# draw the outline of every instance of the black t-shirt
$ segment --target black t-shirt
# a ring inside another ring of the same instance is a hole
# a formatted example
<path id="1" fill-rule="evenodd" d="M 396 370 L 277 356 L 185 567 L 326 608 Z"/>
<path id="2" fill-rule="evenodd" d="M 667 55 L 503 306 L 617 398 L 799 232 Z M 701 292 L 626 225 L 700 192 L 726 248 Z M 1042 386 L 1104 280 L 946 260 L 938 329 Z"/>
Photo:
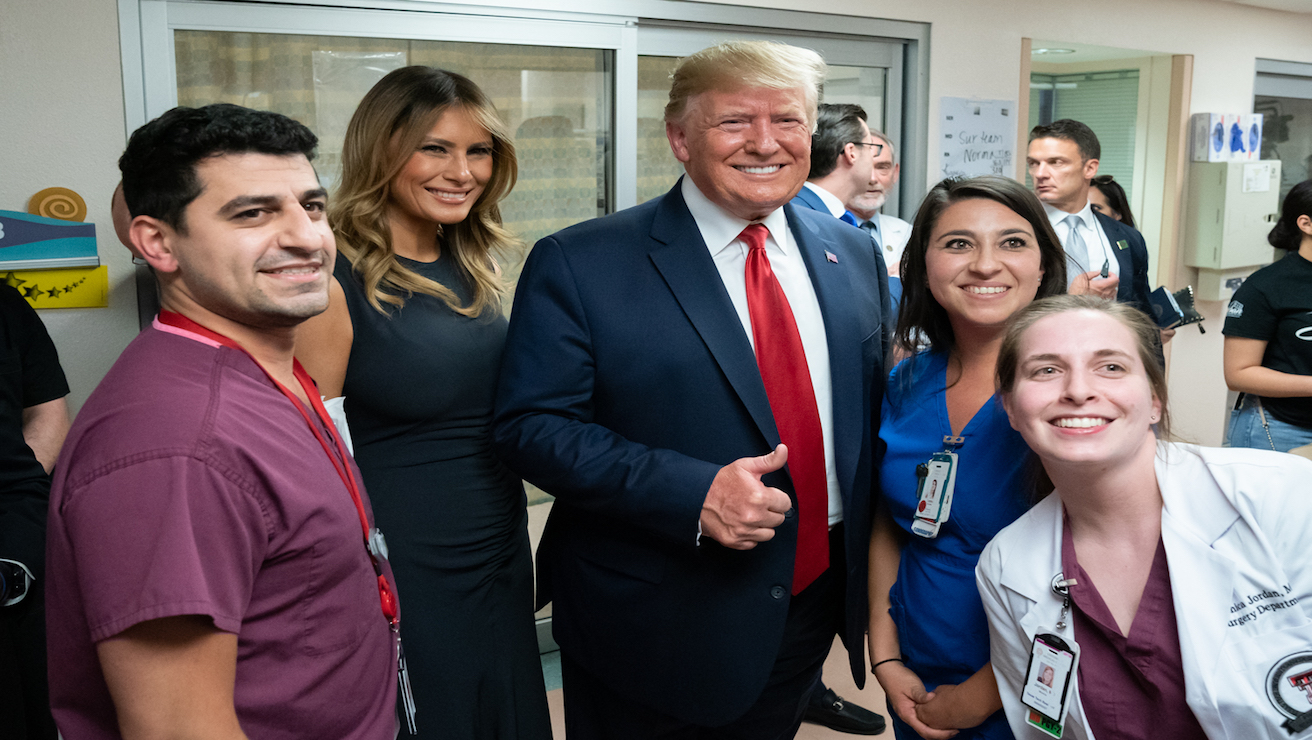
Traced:
<path id="1" fill-rule="evenodd" d="M 1291 252 L 1282 259 L 1257 271 L 1240 285 L 1229 305 L 1223 335 L 1267 341 L 1262 366 L 1285 373 L 1312 376 L 1312 263 L 1295 252 Z M 1272 416 L 1285 423 L 1312 429 L 1312 397 L 1262 398 L 1263 405 Z"/>
<path id="2" fill-rule="evenodd" d="M 24 562 L 40 577 L 44 551 L 44 531 L 50 479 L 23 438 L 22 417 L 23 409 L 67 396 L 69 389 L 54 346 L 38 315 L 14 287 L 0 281 L 0 557 Z"/>

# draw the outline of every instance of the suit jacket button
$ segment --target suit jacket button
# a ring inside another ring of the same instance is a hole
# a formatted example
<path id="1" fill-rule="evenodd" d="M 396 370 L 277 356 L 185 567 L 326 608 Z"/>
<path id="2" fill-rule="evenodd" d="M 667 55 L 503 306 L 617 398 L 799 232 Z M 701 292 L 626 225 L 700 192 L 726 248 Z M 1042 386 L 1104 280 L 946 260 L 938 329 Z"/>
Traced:
<path id="1" fill-rule="evenodd" d="M 773 586 L 770 592 L 772 597 L 777 600 L 781 599 L 785 596 L 786 592 L 785 588 L 781 586 Z"/>
<path id="2" fill-rule="evenodd" d="M 791 507 L 785 514 L 785 520 L 791 520 L 795 518 L 796 507 Z"/>

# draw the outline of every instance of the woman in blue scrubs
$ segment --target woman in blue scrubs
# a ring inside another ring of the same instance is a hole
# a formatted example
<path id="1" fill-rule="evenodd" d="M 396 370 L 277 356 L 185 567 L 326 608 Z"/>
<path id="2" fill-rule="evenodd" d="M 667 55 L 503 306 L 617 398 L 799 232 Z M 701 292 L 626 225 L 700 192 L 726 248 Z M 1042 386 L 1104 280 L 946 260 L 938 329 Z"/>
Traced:
<path id="1" fill-rule="evenodd" d="M 994 393 L 995 366 L 1006 320 L 1035 299 L 1065 292 L 1066 280 L 1062 248 L 1038 199 L 1020 184 L 1005 177 L 944 180 L 932 189 L 920 207 L 901 265 L 904 287 L 896 342 L 910 357 L 895 368 L 885 391 L 880 436 L 884 452 L 880 475 L 882 493 L 870 549 L 870 652 L 875 675 L 887 695 L 897 738 L 1011 738 L 989 660 L 989 633 L 973 572 L 986 542 L 1027 510 L 1034 485 L 1029 449 L 1010 425 Z M 950 510 L 941 511 L 949 484 L 951 488 Z"/>

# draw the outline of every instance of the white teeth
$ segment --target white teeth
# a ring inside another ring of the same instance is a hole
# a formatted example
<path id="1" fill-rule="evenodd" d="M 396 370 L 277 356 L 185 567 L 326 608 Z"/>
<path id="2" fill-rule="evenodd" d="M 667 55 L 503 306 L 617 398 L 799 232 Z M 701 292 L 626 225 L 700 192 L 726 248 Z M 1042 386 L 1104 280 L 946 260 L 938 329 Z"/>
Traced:
<path id="1" fill-rule="evenodd" d="M 996 294 L 1005 292 L 1009 289 L 1005 287 L 989 287 L 969 286 L 965 289 L 969 292 L 977 294 Z"/>
<path id="2" fill-rule="evenodd" d="M 760 167 L 738 167 L 739 170 L 745 173 L 752 174 L 770 174 L 779 170 L 781 166 L 779 165 L 772 165 L 774 166 Z"/>
<path id="3" fill-rule="evenodd" d="M 445 191 L 431 190 L 428 192 L 432 193 L 441 200 L 456 202 L 462 202 L 466 197 L 468 193 L 460 192 L 453 192 Z"/>
<path id="4" fill-rule="evenodd" d="M 1058 419 L 1054 422 L 1056 426 L 1066 428 L 1089 428 L 1102 425 L 1108 423 L 1107 419 L 1100 417 L 1080 417 L 1078 418 L 1062 418 Z"/>
<path id="5" fill-rule="evenodd" d="M 296 267 L 292 268 L 284 268 L 268 271 L 275 274 L 285 274 L 289 275 L 304 274 L 311 274 L 318 271 L 318 267 Z"/>

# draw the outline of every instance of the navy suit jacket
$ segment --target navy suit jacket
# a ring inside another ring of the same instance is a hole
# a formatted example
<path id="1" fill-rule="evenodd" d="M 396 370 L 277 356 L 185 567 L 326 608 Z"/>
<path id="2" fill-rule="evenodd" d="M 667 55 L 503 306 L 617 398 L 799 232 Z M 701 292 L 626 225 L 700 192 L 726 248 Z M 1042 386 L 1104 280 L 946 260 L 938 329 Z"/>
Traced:
<path id="1" fill-rule="evenodd" d="M 789 604 L 797 529 L 790 514 L 769 541 L 739 552 L 697 535 L 702 503 L 719 468 L 739 458 L 766 454 L 780 441 L 750 342 L 677 184 L 668 194 L 642 205 L 566 229 L 536 243 L 519 280 L 501 371 L 493 423 L 493 444 L 511 469 L 556 497 L 538 553 L 539 603 L 553 601 L 553 635 L 570 657 L 599 680 L 685 722 L 710 726 L 730 722 L 749 708 L 765 685 L 781 642 Z M 851 647 L 853 677 L 862 685 L 873 462 L 883 388 L 884 336 L 877 269 L 864 234 L 827 216 L 785 205 L 787 220 L 807 267 L 823 314 L 831 368 L 836 465 L 844 509 L 847 567 L 843 637 Z M 764 476 L 765 483 L 795 495 L 786 469 Z"/>
<path id="2" fill-rule="evenodd" d="M 896 325 L 896 313 L 901 293 L 900 280 L 889 276 L 882 249 L 876 248 L 871 238 L 871 245 L 878 272 L 879 289 L 881 296 L 881 315 L 887 342 L 891 345 L 892 338 Z M 792 206 L 808 208 L 833 217 L 832 213 L 820 197 L 808 188 L 804 187 L 791 202 Z M 885 346 L 885 359 L 889 357 L 888 352 L 892 346 Z M 869 238 L 869 235 L 858 227 L 854 227 Z"/>
<path id="3" fill-rule="evenodd" d="M 804 206 L 813 210 L 819 211 L 832 217 L 832 214 L 821 198 L 809 188 L 803 187 L 791 202 L 795 206 Z"/>
<path id="4" fill-rule="evenodd" d="M 1107 237 L 1118 260 L 1120 280 L 1118 286 L 1117 301 L 1133 305 L 1146 313 L 1150 318 L 1154 317 L 1149 297 L 1152 291 L 1149 281 L 1149 259 L 1145 240 L 1139 231 L 1105 215 L 1095 211 L 1095 216 Z"/>

